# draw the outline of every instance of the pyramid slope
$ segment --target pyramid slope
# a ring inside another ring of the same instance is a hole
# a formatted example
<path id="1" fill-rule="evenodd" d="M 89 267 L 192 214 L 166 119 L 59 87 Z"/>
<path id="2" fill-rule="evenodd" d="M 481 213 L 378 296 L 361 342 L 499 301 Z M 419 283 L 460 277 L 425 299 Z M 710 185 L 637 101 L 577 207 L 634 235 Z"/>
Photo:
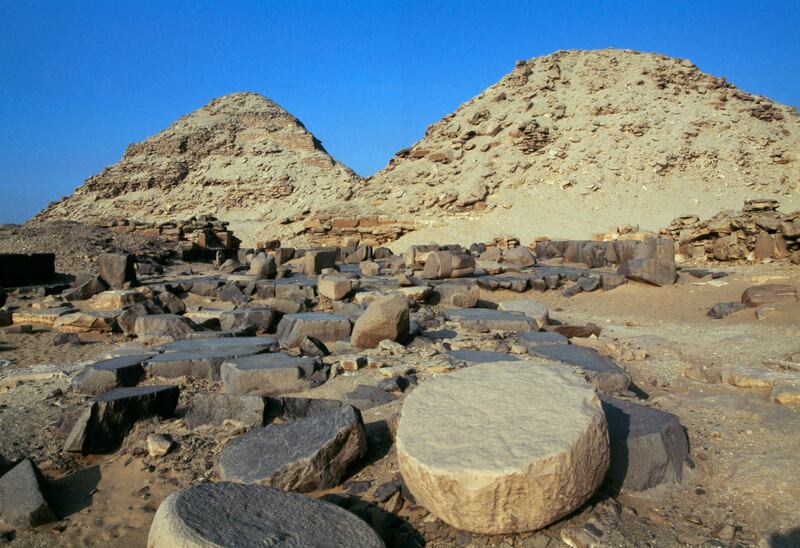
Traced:
<path id="1" fill-rule="evenodd" d="M 519 63 L 510 74 L 427 129 L 423 139 L 397 154 L 385 168 L 370 178 L 361 199 L 366 203 L 437 226 L 408 235 L 403 241 L 469 241 L 509 233 L 528 238 L 544 234 L 561 237 L 581 237 L 622 224 L 635 223 L 647 228 L 665 227 L 678 215 L 691 212 L 707 217 L 723 208 L 740 208 L 744 198 L 777 197 L 786 211 L 800 207 L 800 119 L 795 109 L 742 91 L 722 79 L 703 73 L 689 61 L 653 54 L 611 49 L 563 51 Z"/>
<path id="2" fill-rule="evenodd" d="M 360 178 L 350 169 L 333 159 L 299 120 L 265 97 L 254 93 L 237 93 L 218 98 L 198 110 L 180 118 L 167 128 L 142 142 L 131 144 L 120 161 L 91 177 L 69 197 L 49 206 L 35 217 L 35 221 L 62 219 L 92 221 L 124 218 L 148 222 L 156 222 L 208 213 L 241 225 L 253 225 L 254 229 L 335 201 L 339 195 L 360 182 Z"/>

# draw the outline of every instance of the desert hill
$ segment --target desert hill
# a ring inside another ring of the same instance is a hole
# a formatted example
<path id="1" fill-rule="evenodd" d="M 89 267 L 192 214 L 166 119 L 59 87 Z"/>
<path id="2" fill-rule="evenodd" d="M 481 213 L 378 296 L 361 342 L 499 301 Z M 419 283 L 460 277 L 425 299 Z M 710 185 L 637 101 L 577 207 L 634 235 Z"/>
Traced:
<path id="1" fill-rule="evenodd" d="M 385 168 L 370 178 L 361 195 L 365 208 L 376 206 L 389 214 L 417 219 L 417 223 L 439 225 L 404 237 L 407 242 L 485 240 L 493 235 L 514 234 L 526 239 L 544 234 L 556 237 L 584 237 L 628 222 L 655 229 L 666 226 L 679 214 L 694 213 L 706 218 L 724 208 L 739 209 L 745 198 L 778 198 L 786 211 L 800 208 L 800 119 L 795 109 L 742 91 L 723 79 L 703 73 L 689 61 L 654 54 L 612 50 L 564 51 L 518 63 L 510 74 L 427 129 L 422 140 L 396 154 Z"/>
<path id="2" fill-rule="evenodd" d="M 179 119 L 166 129 L 142 142 L 131 144 L 120 161 L 91 177 L 69 197 L 49 206 L 35 217 L 35 221 L 63 219 L 92 222 L 103 219 L 127 219 L 149 222 L 158 222 L 209 213 L 231 221 L 237 232 L 252 233 L 257 239 L 260 226 L 268 227 L 279 217 L 291 216 L 336 200 L 360 179 L 353 171 L 333 159 L 299 120 L 265 97 L 254 93 L 237 93 L 218 98 L 198 110 Z"/>

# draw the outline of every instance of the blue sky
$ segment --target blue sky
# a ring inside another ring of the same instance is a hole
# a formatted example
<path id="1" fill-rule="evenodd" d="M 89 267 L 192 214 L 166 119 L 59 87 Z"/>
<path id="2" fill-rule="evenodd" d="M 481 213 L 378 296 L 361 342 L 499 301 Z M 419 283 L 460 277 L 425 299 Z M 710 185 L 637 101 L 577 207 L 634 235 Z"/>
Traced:
<path id="1" fill-rule="evenodd" d="M 120 157 L 129 143 L 144 139 L 217 96 L 238 91 L 254 91 L 266 95 L 300 118 L 335 157 L 365 176 L 383 167 L 394 152 L 421 138 L 425 128 L 511 71 L 514 61 L 546 54 L 560 49 L 629 48 L 689 58 L 703 70 L 727 78 L 742 89 L 793 105 L 800 105 L 800 2 L 755 1 L 520 2 L 490 1 L 430 2 L 350 1 L 345 2 L 279 1 L 89 1 L 75 2 L 0 0 L 0 222 L 22 222 Z"/>

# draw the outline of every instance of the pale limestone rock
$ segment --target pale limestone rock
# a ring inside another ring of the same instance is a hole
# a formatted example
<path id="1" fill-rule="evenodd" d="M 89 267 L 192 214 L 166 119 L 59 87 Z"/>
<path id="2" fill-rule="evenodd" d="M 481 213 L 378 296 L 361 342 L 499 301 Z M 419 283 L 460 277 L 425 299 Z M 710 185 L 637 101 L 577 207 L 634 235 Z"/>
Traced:
<path id="1" fill-rule="evenodd" d="M 405 401 L 396 440 L 401 474 L 417 501 L 439 518 L 457 528 L 479 533 L 502 534 L 539 529 L 570 513 L 582 505 L 601 484 L 609 464 L 609 445 L 606 420 L 595 389 L 574 373 L 543 360 L 500 362 L 477 365 L 422 383 Z"/>

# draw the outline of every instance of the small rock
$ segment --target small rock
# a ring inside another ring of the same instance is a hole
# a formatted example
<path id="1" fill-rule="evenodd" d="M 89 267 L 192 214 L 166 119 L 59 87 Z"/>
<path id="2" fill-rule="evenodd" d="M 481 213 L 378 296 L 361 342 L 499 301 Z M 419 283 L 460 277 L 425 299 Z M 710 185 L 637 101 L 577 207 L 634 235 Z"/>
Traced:
<path id="1" fill-rule="evenodd" d="M 157 457 L 166 456 L 172 448 L 174 444 L 173 440 L 168 435 L 154 433 L 148 435 L 147 440 L 148 453 L 152 457 Z"/>

